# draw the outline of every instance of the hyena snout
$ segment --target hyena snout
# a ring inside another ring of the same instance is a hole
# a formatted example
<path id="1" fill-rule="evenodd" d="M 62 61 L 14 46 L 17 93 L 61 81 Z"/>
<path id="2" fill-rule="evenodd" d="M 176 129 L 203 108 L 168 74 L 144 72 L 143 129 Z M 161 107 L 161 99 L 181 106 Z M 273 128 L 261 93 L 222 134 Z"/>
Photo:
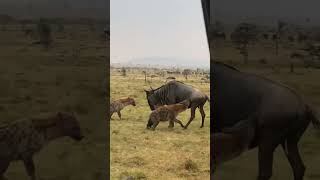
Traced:
<path id="1" fill-rule="evenodd" d="M 147 124 L 146 128 L 149 129 L 152 127 L 153 123 L 151 119 L 149 119 Z"/>

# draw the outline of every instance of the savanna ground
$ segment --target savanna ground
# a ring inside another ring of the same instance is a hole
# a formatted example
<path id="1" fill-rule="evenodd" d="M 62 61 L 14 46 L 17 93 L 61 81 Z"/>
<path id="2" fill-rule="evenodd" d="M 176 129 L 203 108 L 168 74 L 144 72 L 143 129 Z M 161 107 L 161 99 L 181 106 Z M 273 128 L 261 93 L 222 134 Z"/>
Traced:
<path id="1" fill-rule="evenodd" d="M 106 90 L 105 83 L 107 51 L 107 41 L 100 39 L 103 32 L 103 25 L 92 23 L 96 26 L 95 30 L 84 24 L 65 25 L 65 29 L 58 32 L 54 26 L 52 27 L 53 43 L 50 48 L 46 49 L 40 45 L 35 45 L 31 43 L 36 40 L 26 35 L 19 24 L 11 24 L 0 31 L 0 57 L 1 61 L 0 72 L 0 109 L 1 123 L 9 122 L 43 113 L 47 113 L 61 111 L 74 112 L 79 119 L 85 138 L 81 142 L 76 142 L 66 137 L 53 141 L 35 156 L 36 174 L 42 180 L 81 180 L 106 179 L 107 174 L 106 163 L 107 152 L 106 111 Z M 7 178 L 12 180 L 27 179 L 27 174 L 22 162 L 13 162 L 6 173 Z M 80 49 L 80 54 L 74 55 L 74 49 Z M 35 23 L 27 25 L 34 29 Z"/>
<path id="2" fill-rule="evenodd" d="M 165 83 L 165 77 L 159 77 L 153 78 L 151 83 L 145 83 L 144 76 L 140 70 L 127 71 L 126 76 L 122 76 L 120 72 L 113 70 L 111 72 L 110 96 L 112 100 L 129 96 L 134 98 L 136 102 L 136 107 L 130 106 L 121 111 L 122 115 L 122 120 L 119 119 L 116 112 L 110 122 L 110 141 L 111 145 L 110 149 L 111 157 L 111 179 L 117 179 L 131 176 L 137 179 L 161 179 L 165 180 L 184 179 L 210 179 L 210 111 L 210 106 L 207 101 L 205 108 L 206 116 L 204 128 L 200 129 L 201 118 L 199 110 L 196 111 L 196 118 L 190 125 L 187 130 L 183 130 L 178 123 L 173 129 L 168 129 L 168 122 L 163 122 L 159 124 L 155 131 L 147 130 L 146 125 L 149 115 L 151 111 L 148 105 L 144 89 L 149 89 L 150 85 L 154 88 L 161 86 Z M 210 90 L 210 83 L 200 83 L 199 77 L 190 77 L 187 81 L 181 76 L 176 79 L 199 88 L 209 96 Z M 182 113 L 177 118 L 186 124 L 190 116 L 190 109 Z"/>
<path id="3" fill-rule="evenodd" d="M 246 65 L 243 64 L 243 59 L 237 50 L 236 51 L 229 40 L 217 43 L 214 50 L 213 50 L 215 58 L 230 65 L 233 65 L 243 71 L 261 75 L 277 82 L 280 82 L 294 89 L 299 93 L 304 96 L 306 100 L 312 104 L 314 108 L 320 112 L 320 85 L 319 81 L 320 73 L 320 69 L 311 68 L 307 69 L 302 66 L 303 63 L 299 60 L 293 60 L 289 58 L 290 54 L 298 49 L 300 45 L 298 44 L 284 44 L 280 45 L 278 57 L 275 53 L 274 45 L 269 41 L 260 42 L 254 45 L 249 47 L 249 63 Z M 255 180 L 258 173 L 258 160 L 257 149 L 245 153 L 239 157 L 231 161 L 224 164 L 217 169 L 214 179 L 221 180 L 234 180 L 235 178 L 250 180 Z M 320 159 L 320 132 L 318 132 L 310 125 L 300 142 L 299 146 L 302 157 L 306 166 L 305 180 L 315 180 L 320 179 L 319 163 Z M 293 179 L 291 168 L 282 149 L 279 147 L 276 151 L 274 159 L 273 174 L 272 180 L 282 180 Z M 294 61 L 296 68 L 294 69 L 295 73 L 290 73 L 289 61 Z M 261 63 L 263 58 L 266 63 Z"/>

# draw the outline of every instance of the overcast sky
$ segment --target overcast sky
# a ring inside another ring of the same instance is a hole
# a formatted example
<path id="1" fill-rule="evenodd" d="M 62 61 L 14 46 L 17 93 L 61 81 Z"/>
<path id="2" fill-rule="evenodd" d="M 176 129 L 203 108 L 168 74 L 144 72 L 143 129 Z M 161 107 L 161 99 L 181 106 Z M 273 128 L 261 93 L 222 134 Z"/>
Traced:
<path id="1" fill-rule="evenodd" d="M 209 67 L 209 54 L 200 0 L 111 0 L 110 31 L 111 29 L 111 62 L 116 62 L 133 59 L 151 57 L 160 57 L 176 59 L 193 59 L 195 64 L 205 64 Z"/>

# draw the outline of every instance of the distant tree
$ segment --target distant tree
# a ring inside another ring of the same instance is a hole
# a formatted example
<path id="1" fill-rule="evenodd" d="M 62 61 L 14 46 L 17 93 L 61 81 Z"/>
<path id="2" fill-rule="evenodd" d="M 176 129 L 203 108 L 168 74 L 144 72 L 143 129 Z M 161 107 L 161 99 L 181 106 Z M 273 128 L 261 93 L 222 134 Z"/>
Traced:
<path id="1" fill-rule="evenodd" d="M 145 83 L 147 83 L 147 72 L 146 71 L 142 71 L 145 77 Z"/>
<path id="2" fill-rule="evenodd" d="M 231 39 L 233 43 L 240 52 L 240 53 L 244 58 L 244 63 L 247 64 L 248 62 L 248 57 L 249 53 L 248 50 L 248 46 L 250 43 L 254 43 L 257 39 L 259 32 L 257 26 L 253 24 L 245 23 L 240 23 L 234 30 L 231 35 Z"/>
<path id="3" fill-rule="evenodd" d="M 37 22 L 37 27 L 39 35 L 40 41 L 38 42 L 44 46 L 44 47 L 49 48 L 49 47 L 52 43 L 52 32 L 50 24 L 44 19 L 40 19 L 38 23 Z"/>
<path id="4" fill-rule="evenodd" d="M 184 69 L 182 73 L 186 80 L 188 80 L 188 76 L 192 74 L 192 71 L 189 69 Z"/>
<path id="5" fill-rule="evenodd" d="M 280 39 L 284 32 L 284 29 L 287 25 L 288 24 L 284 22 L 279 20 L 277 23 L 277 27 L 276 34 L 274 41 L 275 43 L 276 55 L 278 55 L 278 52 Z"/>
<path id="6" fill-rule="evenodd" d="M 127 75 L 126 71 L 127 72 L 125 67 L 122 67 L 121 72 L 122 76 L 126 77 L 125 76 Z"/>

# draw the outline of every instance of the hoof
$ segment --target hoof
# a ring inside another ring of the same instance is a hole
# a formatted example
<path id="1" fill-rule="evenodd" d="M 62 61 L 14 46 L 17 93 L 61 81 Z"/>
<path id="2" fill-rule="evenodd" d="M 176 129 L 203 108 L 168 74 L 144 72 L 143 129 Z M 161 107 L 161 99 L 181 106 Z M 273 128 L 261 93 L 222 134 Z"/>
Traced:
<path id="1" fill-rule="evenodd" d="M 205 126 L 200 126 L 200 128 L 203 128 Z"/>

